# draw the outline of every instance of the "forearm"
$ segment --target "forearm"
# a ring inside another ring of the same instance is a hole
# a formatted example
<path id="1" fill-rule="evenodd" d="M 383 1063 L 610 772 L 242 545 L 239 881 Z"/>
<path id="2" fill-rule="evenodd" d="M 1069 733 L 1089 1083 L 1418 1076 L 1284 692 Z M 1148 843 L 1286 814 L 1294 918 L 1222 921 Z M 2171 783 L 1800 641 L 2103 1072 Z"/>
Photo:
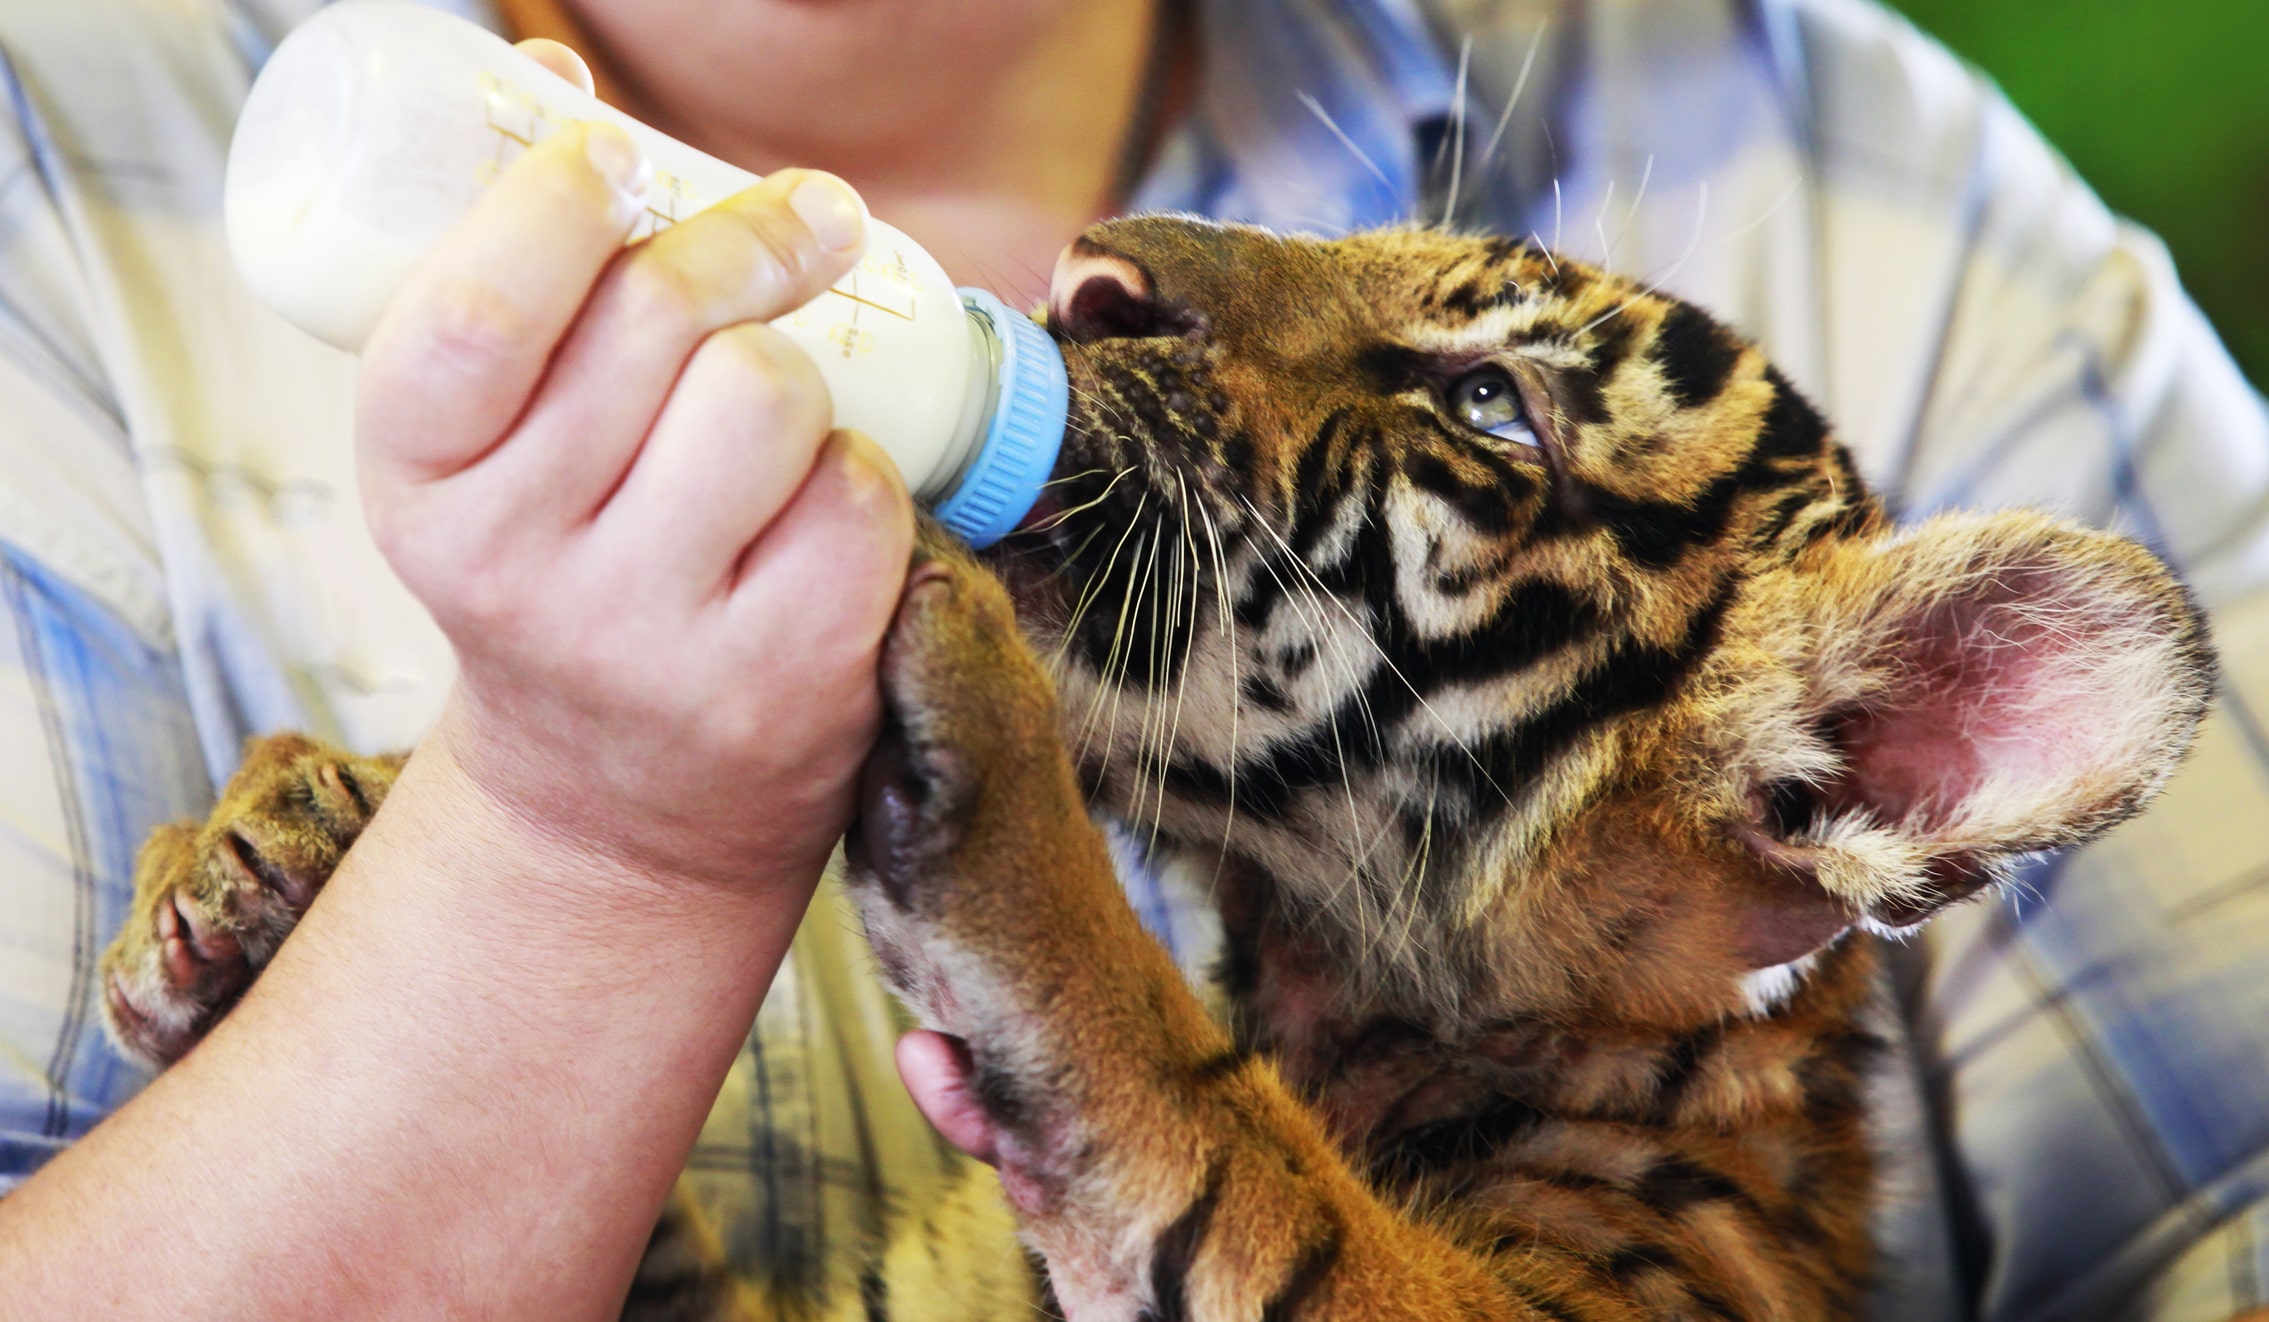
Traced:
<path id="1" fill-rule="evenodd" d="M 747 887 L 673 885 L 561 849 L 494 806 L 441 746 L 429 745 L 407 768 L 381 813 L 246 1000 L 188 1059 L 0 1204 L 0 1297 L 10 1315 L 119 1317 L 487 1314 L 551 1317 L 609 1315 L 793 931 L 813 876 L 755 880 Z"/>

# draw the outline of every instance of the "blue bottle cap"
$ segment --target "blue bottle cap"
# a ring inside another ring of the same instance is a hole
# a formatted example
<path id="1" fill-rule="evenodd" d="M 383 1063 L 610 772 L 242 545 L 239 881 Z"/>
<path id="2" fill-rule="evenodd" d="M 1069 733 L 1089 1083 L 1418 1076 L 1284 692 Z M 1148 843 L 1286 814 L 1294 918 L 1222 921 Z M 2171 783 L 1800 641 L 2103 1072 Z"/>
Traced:
<path id="1" fill-rule="evenodd" d="M 1055 464 L 1068 418 L 1068 383 L 1061 353 L 1045 331 L 986 291 L 965 288 L 958 291 L 965 309 L 989 323 L 1000 350 L 995 409 L 980 448 L 955 490 L 933 510 L 935 518 L 974 547 L 989 545 L 1009 533 L 1037 502 Z"/>

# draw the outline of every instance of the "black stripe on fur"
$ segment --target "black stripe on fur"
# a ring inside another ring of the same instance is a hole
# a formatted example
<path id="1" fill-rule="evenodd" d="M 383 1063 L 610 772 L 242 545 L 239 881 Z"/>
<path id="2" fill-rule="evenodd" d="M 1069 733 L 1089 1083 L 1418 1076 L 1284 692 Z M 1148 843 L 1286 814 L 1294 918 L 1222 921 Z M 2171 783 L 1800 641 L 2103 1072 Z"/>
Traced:
<path id="1" fill-rule="evenodd" d="M 1683 408 L 1695 408 L 1715 400 L 1724 388 L 1743 351 L 1741 345 L 1714 318 L 1690 304 L 1676 303 L 1660 325 L 1650 355 L 1661 370 L 1673 400 Z"/>
<path id="2" fill-rule="evenodd" d="M 1336 1223 L 1327 1223 L 1323 1233 L 1306 1251 L 1282 1284 L 1261 1310 L 1261 1322 L 1293 1322 L 1337 1264 L 1342 1253 L 1344 1232 Z"/>
<path id="3" fill-rule="evenodd" d="M 1203 1188 L 1183 1212 L 1160 1234 L 1153 1247 L 1151 1260 L 1150 1303 L 1140 1316 L 1148 1322 L 1188 1322 L 1188 1276 L 1218 1206 L 1226 1174 L 1226 1164 L 1218 1157 L 1209 1169 Z"/>

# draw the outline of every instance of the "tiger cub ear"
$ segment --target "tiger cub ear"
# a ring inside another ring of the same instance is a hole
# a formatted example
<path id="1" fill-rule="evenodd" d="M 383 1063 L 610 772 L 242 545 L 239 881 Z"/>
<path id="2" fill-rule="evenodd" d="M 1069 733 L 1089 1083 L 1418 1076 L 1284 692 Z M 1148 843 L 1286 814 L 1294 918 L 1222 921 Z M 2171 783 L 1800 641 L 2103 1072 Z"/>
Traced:
<path id="1" fill-rule="evenodd" d="M 2136 813 L 2157 792 L 2187 749 L 2213 688 L 2213 661 L 2202 616 L 2179 581 L 2140 544 L 2029 512 L 1941 516 L 1902 533 L 1833 545 L 1756 585 L 1755 619 L 1797 712 L 1778 723 L 1783 747 L 1749 764 L 1781 769 L 1742 788 L 1748 817 L 1734 832 L 1780 876 L 1783 901 L 1759 916 L 1758 959 L 1792 959 L 1849 924 L 1900 930 L 2002 878 L 2022 854 L 2086 841 Z"/>

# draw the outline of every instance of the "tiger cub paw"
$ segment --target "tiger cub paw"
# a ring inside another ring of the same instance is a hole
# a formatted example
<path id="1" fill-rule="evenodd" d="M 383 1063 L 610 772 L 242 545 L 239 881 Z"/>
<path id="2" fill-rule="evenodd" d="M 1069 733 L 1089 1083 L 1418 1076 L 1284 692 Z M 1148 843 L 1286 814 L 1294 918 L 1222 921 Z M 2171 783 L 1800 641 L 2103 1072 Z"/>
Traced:
<path id="1" fill-rule="evenodd" d="M 1066 825 L 1087 830 L 1086 815 L 1061 748 L 1051 684 L 1017 629 L 1013 607 L 1001 582 L 955 548 L 925 546 L 918 554 L 880 661 L 886 726 L 862 773 L 859 819 L 847 842 L 857 881 L 872 884 L 895 910 L 929 919 L 942 917 L 963 882 L 984 877 L 996 886 L 1012 884 L 1039 836 Z"/>
<path id="2" fill-rule="evenodd" d="M 158 829 L 137 858 L 134 896 L 126 925 L 102 958 L 106 1024 L 114 1041 L 129 1053 L 161 1068 L 183 1056 L 232 1008 L 309 906 L 392 785 L 400 760 L 359 758 L 292 733 L 255 740 L 212 815 L 202 826 L 179 822 Z"/>

